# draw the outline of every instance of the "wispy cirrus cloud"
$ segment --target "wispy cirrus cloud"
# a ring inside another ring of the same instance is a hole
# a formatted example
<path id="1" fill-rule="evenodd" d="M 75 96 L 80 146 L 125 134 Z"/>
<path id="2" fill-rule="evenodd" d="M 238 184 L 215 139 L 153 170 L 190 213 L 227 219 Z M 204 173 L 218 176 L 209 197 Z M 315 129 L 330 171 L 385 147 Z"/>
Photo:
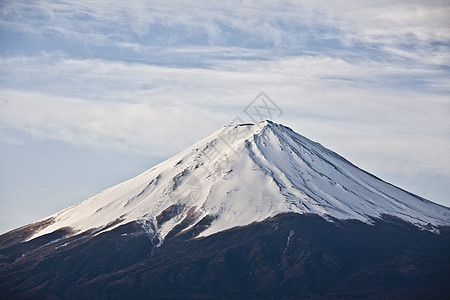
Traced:
<path id="1" fill-rule="evenodd" d="M 448 19 L 450 5 L 444 1 L 438 1 L 431 5 L 425 1 L 385 1 L 381 3 L 362 3 L 358 1 L 337 2 L 333 1 L 284 1 L 280 2 L 266 1 L 237 1 L 219 5 L 210 1 L 171 1 L 170 5 L 160 1 L 134 1 L 125 4 L 118 1 L 69 1 L 53 2 L 49 1 L 30 3 L 11 1 L 5 1 L 2 6 L 1 26 L 6 30 L 25 34 L 36 42 L 26 46 L 32 49 L 61 50 L 69 52 L 82 53 L 99 58 L 108 56 L 123 59 L 132 52 L 133 58 L 146 59 L 155 62 L 152 51 L 157 51 L 162 47 L 213 47 L 269 50 L 269 56 L 300 54 L 304 51 L 318 50 L 325 53 L 354 57 L 359 55 L 386 59 L 384 47 L 412 52 L 427 49 L 428 57 L 442 56 L 447 50 L 438 44 L 447 44 L 450 40 L 450 25 Z M 41 38 L 48 39 L 49 43 L 38 43 Z M 108 53 L 111 48 L 124 53 Z"/>
<path id="2" fill-rule="evenodd" d="M 308 127 L 313 135 L 330 141 L 336 136 L 362 141 L 368 130 L 391 134 L 392 138 L 401 135 L 433 137 L 434 148 L 426 152 L 440 157 L 449 145 L 444 145 L 450 132 L 450 120 L 447 113 L 450 108 L 450 102 L 442 90 L 427 86 L 427 78 L 445 78 L 445 72 L 431 68 L 408 68 L 403 65 L 384 62 L 354 63 L 337 58 L 318 56 L 291 57 L 268 61 L 241 60 L 225 63 L 218 61 L 213 68 L 182 68 L 115 61 L 64 58 L 49 60 L 48 56 L 28 58 L 10 58 L 2 61 L 4 68 L 0 73 L 4 85 L 15 88 L 5 89 L 0 93 L 3 99 L 10 99 L 3 106 L 0 116 L 2 126 L 20 128 L 40 138 L 57 139 L 86 147 L 102 148 L 118 148 L 130 151 L 153 151 L 161 153 L 170 146 L 173 151 L 179 150 L 231 120 L 238 115 L 261 87 L 277 100 L 278 104 L 286 109 L 285 118 L 300 128 Z M 437 162 L 428 166 L 448 173 L 447 165 Z M 422 85 L 421 88 L 399 89 L 399 84 Z M 361 145 L 353 144 L 353 151 L 361 151 Z M 176 139 L 181 131 L 186 131 L 182 139 Z M 337 132 L 329 126 L 346 130 Z M 167 140 L 179 142 L 168 145 Z M 399 153 L 405 148 L 398 146 Z M 187 132 L 197 132 L 193 136 Z M 53 86 L 44 85 L 51 82 Z"/>

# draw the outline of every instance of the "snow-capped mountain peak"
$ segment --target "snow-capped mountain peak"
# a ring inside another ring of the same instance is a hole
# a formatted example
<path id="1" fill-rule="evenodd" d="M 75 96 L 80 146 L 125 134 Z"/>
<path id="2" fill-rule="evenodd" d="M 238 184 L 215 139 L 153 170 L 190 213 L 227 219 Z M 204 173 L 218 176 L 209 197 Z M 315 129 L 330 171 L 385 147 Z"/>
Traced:
<path id="1" fill-rule="evenodd" d="M 110 188 L 88 199 L 51 216 L 51 224 L 35 233 L 34 238 L 62 228 L 71 228 L 74 234 L 90 230 L 94 232 L 109 230 L 136 220 L 160 243 L 173 229 L 184 230 L 200 224 L 202 229 L 197 236 L 207 236 L 237 226 L 244 226 L 286 212 L 317 214 L 328 219 L 355 219 L 368 223 L 385 215 L 391 215 L 422 227 L 429 225 L 450 225 L 450 209 L 436 204 L 391 185 L 358 168 L 337 154 L 281 125 L 267 120 L 256 124 L 243 124 L 226 126 L 178 154 L 134 178 Z"/>

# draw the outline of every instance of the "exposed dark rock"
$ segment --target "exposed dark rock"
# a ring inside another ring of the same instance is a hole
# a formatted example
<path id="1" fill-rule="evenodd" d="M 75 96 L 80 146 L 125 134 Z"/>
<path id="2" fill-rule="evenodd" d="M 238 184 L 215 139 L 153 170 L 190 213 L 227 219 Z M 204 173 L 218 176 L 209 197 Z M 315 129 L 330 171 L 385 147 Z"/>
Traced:
<path id="1" fill-rule="evenodd" d="M 447 299 L 450 294 L 450 228 L 440 228 L 440 235 L 427 231 L 398 220 L 375 220 L 374 226 L 356 221 L 342 221 L 328 222 L 318 216 L 310 215 L 282 214 L 262 222 L 221 232 L 205 238 L 193 238 L 200 229 L 196 227 L 170 235 L 152 255 L 153 244 L 140 224 L 133 222 L 94 236 L 87 233 L 63 239 L 66 233 L 58 232 L 19 244 L 19 235 L 25 235 L 21 230 L 0 236 L 2 263 L 0 270 L 0 298 L 5 299 L 108 299 L 112 298 L 127 299 L 157 298 L 168 299 L 237 299 L 312 299 L 316 298 L 339 299 Z M 213 221 L 211 217 L 205 219 L 204 224 Z"/>

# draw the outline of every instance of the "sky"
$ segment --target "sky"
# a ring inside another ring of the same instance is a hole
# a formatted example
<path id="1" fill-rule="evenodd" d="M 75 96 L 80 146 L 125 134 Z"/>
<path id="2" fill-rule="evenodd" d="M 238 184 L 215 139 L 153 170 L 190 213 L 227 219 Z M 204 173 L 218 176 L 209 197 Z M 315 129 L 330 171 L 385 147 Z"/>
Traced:
<path id="1" fill-rule="evenodd" d="M 443 205 L 450 206 L 450 53 L 450 1 L 317 1 L 255 1 L 251 0 L 229 1 L 104 1 L 71 0 L 49 1 L 1 0 L 0 6 L 0 233 L 36 221 L 96 194 L 109 187 L 141 173 L 236 119 L 251 122 L 245 110 L 262 91 L 281 109 L 269 117 L 275 122 L 280 123 L 340 154 L 358 166 L 395 185 Z"/>

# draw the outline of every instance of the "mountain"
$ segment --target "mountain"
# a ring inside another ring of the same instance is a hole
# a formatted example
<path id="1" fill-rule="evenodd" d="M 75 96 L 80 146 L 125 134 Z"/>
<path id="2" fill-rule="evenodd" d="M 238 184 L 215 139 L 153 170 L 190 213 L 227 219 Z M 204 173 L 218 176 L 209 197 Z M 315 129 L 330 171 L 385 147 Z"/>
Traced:
<path id="1" fill-rule="evenodd" d="M 144 297 L 212 299 L 219 298 L 334 298 L 351 297 L 368 298 L 393 297 L 400 298 L 445 297 L 450 291 L 444 283 L 450 281 L 450 209 L 439 205 L 396 187 L 358 168 L 337 154 L 281 125 L 266 121 L 256 124 L 243 124 L 224 127 L 180 153 L 132 179 L 108 189 L 97 195 L 44 219 L 0 236 L 0 298 L 140 298 Z"/>
<path id="2" fill-rule="evenodd" d="M 91 230 L 98 232 L 113 229 L 132 221 L 139 221 L 162 242 L 167 234 L 189 217 L 189 226 L 194 226 L 203 220 L 210 220 L 207 228 L 198 235 L 205 236 L 238 226 L 243 226 L 286 212 L 317 214 L 326 218 L 354 219 L 369 223 L 385 214 L 397 217 L 421 227 L 445 225 L 450 225 L 450 213 L 448 209 L 397 188 L 361 170 L 336 154 L 281 125 L 265 121 L 260 123 L 224 127 L 181 153 L 130 180 L 115 186 L 89 199 L 49 217 L 50 225 L 37 231 L 30 239 L 68 227 L 75 234 Z"/>

